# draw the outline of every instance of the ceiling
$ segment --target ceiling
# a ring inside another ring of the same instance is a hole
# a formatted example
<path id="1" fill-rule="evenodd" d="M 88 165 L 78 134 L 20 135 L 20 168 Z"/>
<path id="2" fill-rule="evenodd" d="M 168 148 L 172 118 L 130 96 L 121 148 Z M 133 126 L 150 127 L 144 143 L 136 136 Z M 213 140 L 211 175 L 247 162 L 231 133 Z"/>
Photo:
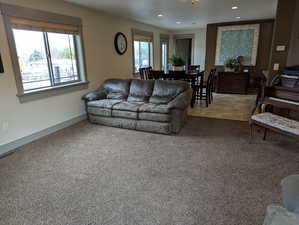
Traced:
<path id="1" fill-rule="evenodd" d="M 188 29 L 201 28 L 206 27 L 207 24 L 212 23 L 226 22 L 244 20 L 275 18 L 277 2 L 279 0 L 198 0 L 199 2 L 193 5 L 191 0 L 66 0 L 66 1 L 117 15 L 135 20 L 144 23 L 172 30 Z M 238 6 L 238 9 L 233 10 L 232 6 Z M 158 14 L 164 15 L 159 18 Z"/>

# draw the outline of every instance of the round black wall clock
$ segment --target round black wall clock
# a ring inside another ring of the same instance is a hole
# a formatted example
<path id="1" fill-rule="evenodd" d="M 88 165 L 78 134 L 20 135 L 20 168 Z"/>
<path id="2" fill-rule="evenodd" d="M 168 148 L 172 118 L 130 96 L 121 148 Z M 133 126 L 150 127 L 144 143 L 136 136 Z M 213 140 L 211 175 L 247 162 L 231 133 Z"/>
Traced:
<path id="1" fill-rule="evenodd" d="M 127 39 L 125 35 L 122 33 L 120 32 L 116 34 L 114 42 L 115 48 L 117 52 L 119 55 L 123 55 L 127 50 L 128 44 Z"/>

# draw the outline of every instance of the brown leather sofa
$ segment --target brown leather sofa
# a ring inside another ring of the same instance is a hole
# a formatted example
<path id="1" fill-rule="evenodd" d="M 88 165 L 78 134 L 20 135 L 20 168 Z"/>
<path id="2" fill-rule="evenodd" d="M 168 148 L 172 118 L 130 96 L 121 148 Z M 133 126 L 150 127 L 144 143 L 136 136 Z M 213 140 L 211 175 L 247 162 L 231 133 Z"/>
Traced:
<path id="1" fill-rule="evenodd" d="M 90 122 L 103 125 L 136 130 L 152 132 L 165 134 L 178 133 L 183 126 L 187 118 L 187 110 L 191 100 L 192 91 L 187 83 L 182 81 L 143 80 L 131 79 L 109 79 L 104 82 L 98 90 L 83 96 L 83 100 L 85 101 L 88 118 Z"/>

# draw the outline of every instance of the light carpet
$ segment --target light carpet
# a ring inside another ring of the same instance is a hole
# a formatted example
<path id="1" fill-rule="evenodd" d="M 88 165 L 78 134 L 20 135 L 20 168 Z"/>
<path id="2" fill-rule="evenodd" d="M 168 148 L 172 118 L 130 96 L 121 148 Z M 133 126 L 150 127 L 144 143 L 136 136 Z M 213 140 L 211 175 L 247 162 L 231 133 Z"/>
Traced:
<path id="1" fill-rule="evenodd" d="M 223 119 L 234 120 L 245 121 L 249 121 L 249 119 L 255 106 L 256 95 L 250 95 L 228 94 L 214 94 L 214 101 L 207 108 L 204 100 L 195 105 L 195 107 L 189 110 L 189 115 L 194 116 L 214 118 Z"/>
<path id="2" fill-rule="evenodd" d="M 259 134 L 250 145 L 248 123 L 234 121 L 203 118 L 191 118 L 179 136 L 168 136 L 100 126 L 83 122 L 36 141 L 21 148 L 15 153 L 0 160 L 0 225 L 7 225 L 262 225 L 267 204 L 281 203 L 280 181 L 286 176 L 299 172 L 299 144 L 294 140 L 271 134 L 268 141 L 263 142 Z"/>

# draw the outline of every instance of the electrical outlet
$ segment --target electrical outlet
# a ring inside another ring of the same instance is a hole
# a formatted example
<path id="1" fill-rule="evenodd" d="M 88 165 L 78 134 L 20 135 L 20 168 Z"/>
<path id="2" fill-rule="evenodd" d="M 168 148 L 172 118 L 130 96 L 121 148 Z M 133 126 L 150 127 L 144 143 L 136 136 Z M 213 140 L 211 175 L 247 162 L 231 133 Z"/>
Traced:
<path id="1" fill-rule="evenodd" d="M 2 131 L 4 132 L 8 130 L 9 125 L 7 121 L 6 121 L 2 123 Z"/>
<path id="2" fill-rule="evenodd" d="M 273 67 L 274 72 L 275 71 L 278 71 L 280 67 L 280 64 L 279 63 L 275 63 Z"/>
<path id="3" fill-rule="evenodd" d="M 286 46 L 282 45 L 278 45 L 277 47 L 276 45 L 276 51 L 281 52 L 282 52 L 286 50 Z"/>

